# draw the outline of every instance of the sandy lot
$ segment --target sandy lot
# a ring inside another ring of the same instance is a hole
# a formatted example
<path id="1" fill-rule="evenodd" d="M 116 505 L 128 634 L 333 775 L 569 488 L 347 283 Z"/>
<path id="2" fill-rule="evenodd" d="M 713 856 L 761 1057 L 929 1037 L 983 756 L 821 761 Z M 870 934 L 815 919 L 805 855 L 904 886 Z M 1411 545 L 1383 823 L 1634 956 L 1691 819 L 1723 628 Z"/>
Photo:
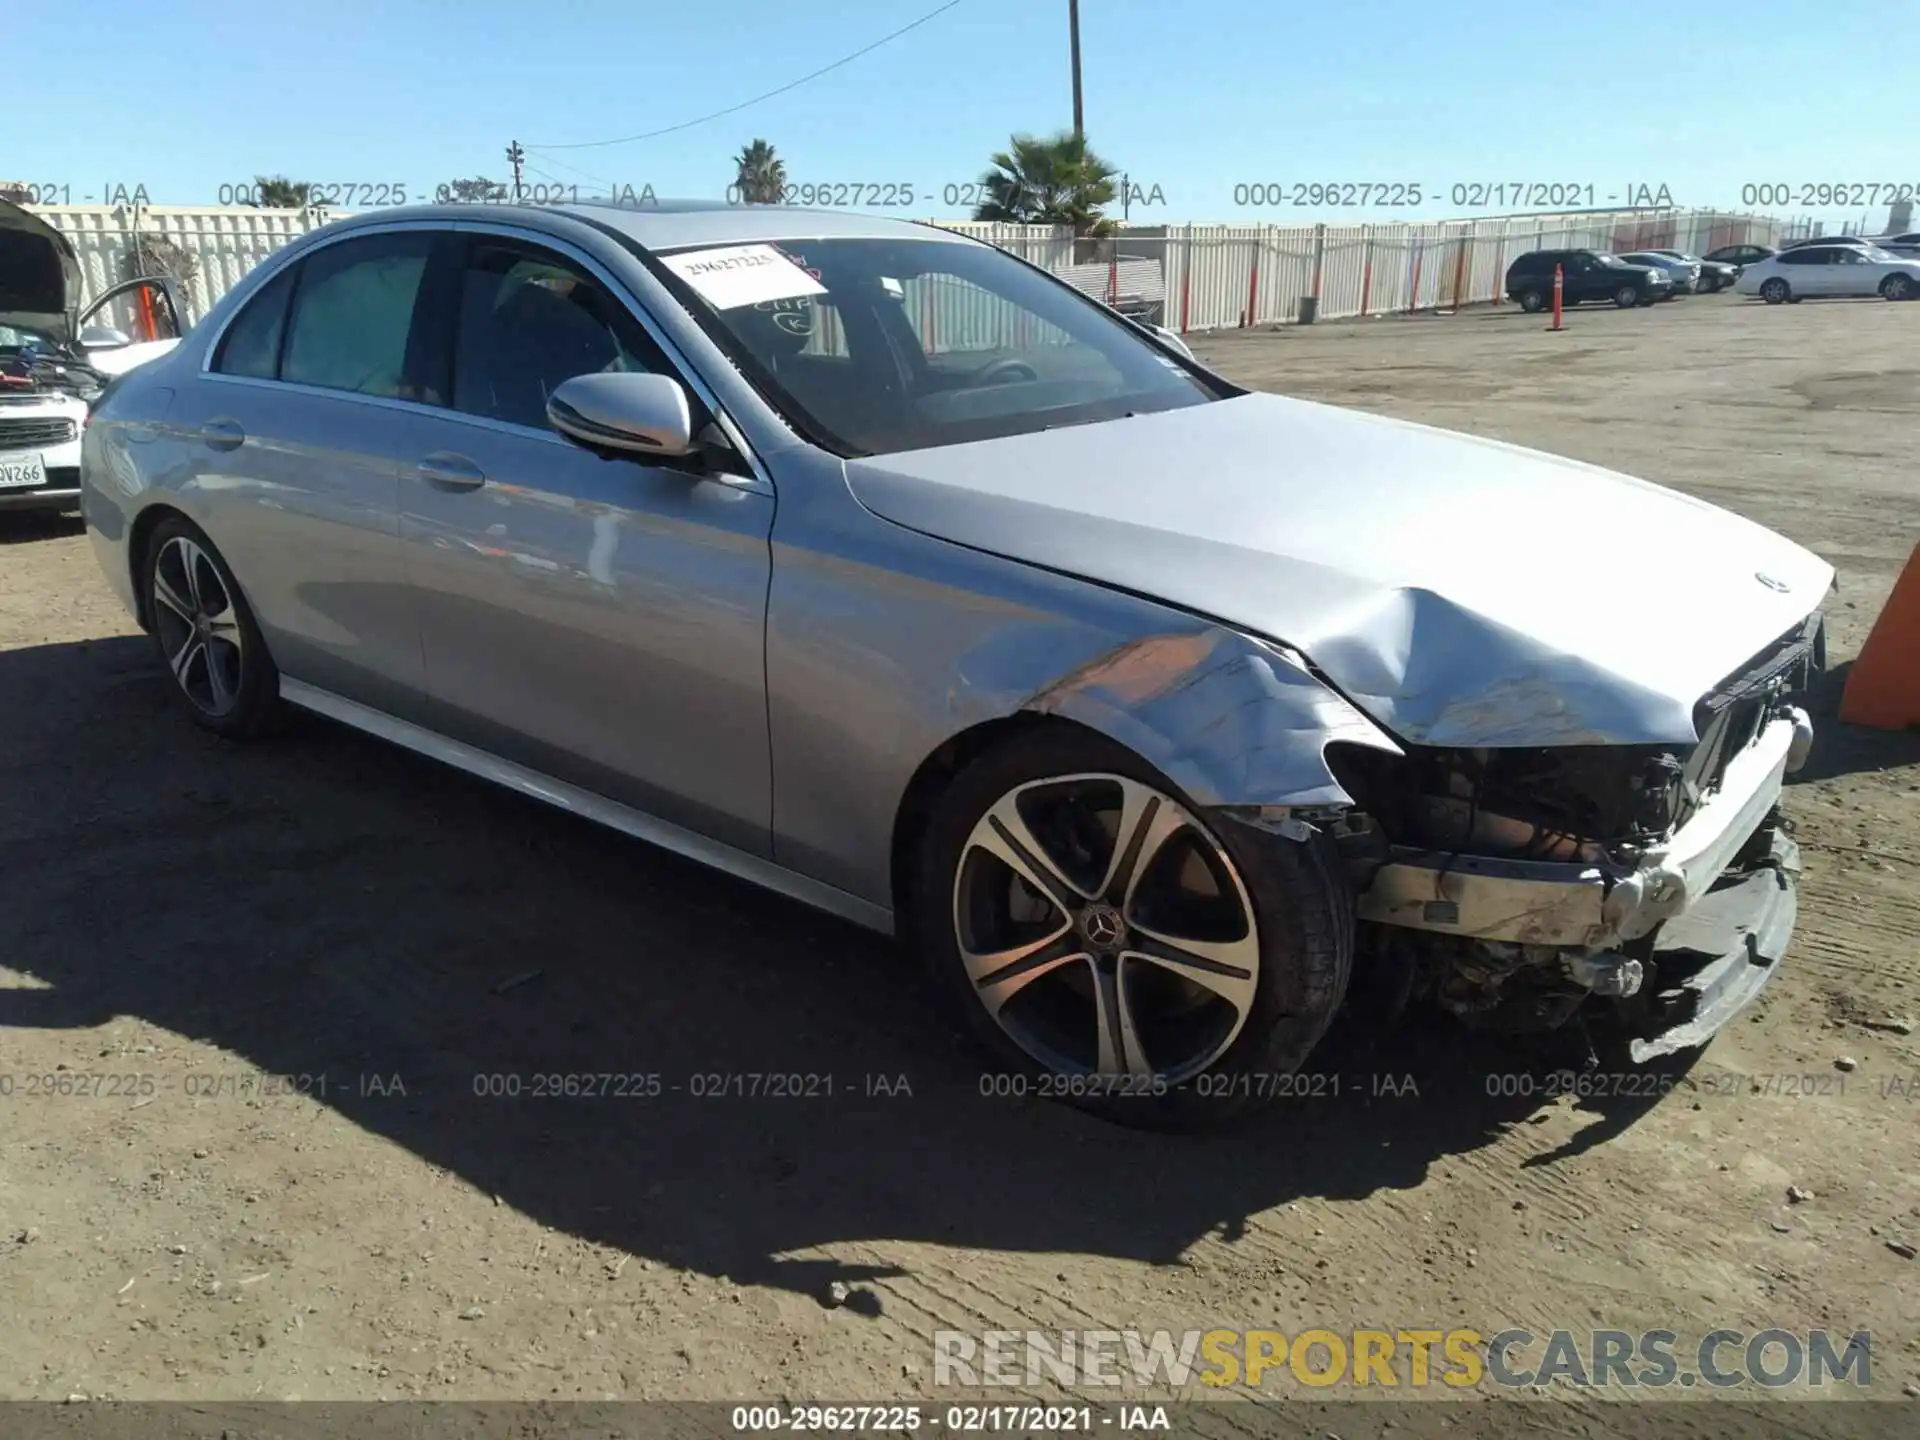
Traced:
<path id="1" fill-rule="evenodd" d="M 154 656 L 109 596 L 76 523 L 0 517 L 0 1113 L 0 1397 L 871 1398 L 930 1394 L 936 1329 L 1446 1326 L 1871 1331 L 1874 1395 L 1920 1392 L 1920 1266 L 1887 1243 L 1920 1242 L 1920 1034 L 1897 1029 L 1920 1016 L 1920 738 L 1845 731 L 1832 717 L 1790 801 L 1807 859 L 1800 931 L 1784 974 L 1662 1099 L 1493 1097 L 1488 1078 L 1538 1065 L 1442 1028 L 1337 1035 L 1324 1063 L 1336 1073 L 1413 1075 L 1419 1093 L 1375 1097 L 1358 1081 L 1219 1137 L 1179 1141 L 1122 1132 L 1056 1107 L 981 1098 L 977 1055 L 936 1020 L 903 959 L 871 936 L 319 721 L 263 747 L 229 748 L 175 713 Z M 1854 655 L 1920 528 L 1920 307 L 1861 302 L 1780 308 L 1702 296 L 1647 311 L 1576 310 L 1562 335 L 1510 310 L 1209 338 L 1200 353 L 1244 383 L 1523 442 L 1670 483 L 1783 530 L 1839 566 L 1832 658 Z M 561 1073 L 659 1075 L 662 1094 L 542 1099 L 476 1093 Z M 831 1099 L 695 1098 L 700 1078 L 741 1071 L 832 1076 Z M 1587 596 L 1659 643 L 1657 596 Z"/>

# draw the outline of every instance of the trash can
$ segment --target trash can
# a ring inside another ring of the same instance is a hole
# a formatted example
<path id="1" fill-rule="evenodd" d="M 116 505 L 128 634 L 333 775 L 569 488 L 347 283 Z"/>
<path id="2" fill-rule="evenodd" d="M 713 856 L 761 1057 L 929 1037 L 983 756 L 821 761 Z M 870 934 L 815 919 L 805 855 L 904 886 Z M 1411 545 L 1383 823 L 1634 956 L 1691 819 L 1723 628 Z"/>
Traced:
<path id="1" fill-rule="evenodd" d="M 1299 296 L 1297 314 L 1298 322 L 1303 325 L 1314 323 L 1317 317 L 1318 300 L 1316 296 Z"/>

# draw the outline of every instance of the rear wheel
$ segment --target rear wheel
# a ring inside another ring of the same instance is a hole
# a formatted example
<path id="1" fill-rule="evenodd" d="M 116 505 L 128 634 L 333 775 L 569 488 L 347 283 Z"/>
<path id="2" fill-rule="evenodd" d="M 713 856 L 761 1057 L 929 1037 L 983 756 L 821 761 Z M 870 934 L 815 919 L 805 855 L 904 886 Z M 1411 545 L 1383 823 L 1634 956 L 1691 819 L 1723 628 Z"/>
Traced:
<path id="1" fill-rule="evenodd" d="M 1903 301 L 1913 298 L 1915 291 L 1914 281 L 1908 275 L 1896 273 L 1887 277 L 1881 284 L 1879 292 L 1883 298 L 1892 301 Z"/>
<path id="2" fill-rule="evenodd" d="M 1640 291 L 1634 286 L 1630 284 L 1621 284 L 1614 293 L 1614 302 L 1618 308 L 1631 308 L 1641 302 Z"/>
<path id="3" fill-rule="evenodd" d="M 1761 297 L 1767 304 L 1778 305 L 1792 297 L 1788 283 L 1783 279 L 1776 277 L 1769 279 L 1762 284 L 1759 291 Z"/>
<path id="4" fill-rule="evenodd" d="M 1546 302 L 1544 294 L 1539 289 L 1528 289 L 1520 292 L 1516 298 L 1523 311 L 1530 313 L 1539 313 L 1544 307 Z"/>
<path id="5" fill-rule="evenodd" d="M 957 776 L 935 809 L 916 882 L 915 935 L 945 998 L 1000 1064 L 1003 1074 L 982 1076 L 983 1092 L 1056 1097 L 1119 1122 L 1160 1129 L 1202 1129 L 1274 1096 L 1273 1077 L 1297 1071 L 1320 1039 L 1345 994 L 1353 950 L 1353 906 L 1322 836 L 1303 843 L 1200 814 L 1171 783 L 1133 754 L 1090 732 L 1030 733 L 986 754 Z"/>
<path id="6" fill-rule="evenodd" d="M 180 517 L 164 519 L 151 535 L 142 564 L 142 591 L 156 646 L 171 675 L 173 689 L 197 722 L 229 738 L 249 739 L 270 728 L 278 708 L 278 673 L 250 610 L 231 571 L 205 534 Z"/>

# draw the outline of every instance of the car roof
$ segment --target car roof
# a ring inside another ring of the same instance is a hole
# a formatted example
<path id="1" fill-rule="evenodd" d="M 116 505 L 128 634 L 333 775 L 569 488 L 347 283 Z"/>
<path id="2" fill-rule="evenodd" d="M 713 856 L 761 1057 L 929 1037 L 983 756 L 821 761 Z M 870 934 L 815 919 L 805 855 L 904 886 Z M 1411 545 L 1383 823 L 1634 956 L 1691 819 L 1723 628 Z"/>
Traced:
<path id="1" fill-rule="evenodd" d="M 974 244 L 969 237 L 925 223 L 872 215 L 784 206 L 735 204 L 712 200 L 649 199 L 638 201 L 586 201 L 555 205 L 529 205 L 499 202 L 411 206 L 361 212 L 340 222 L 346 225 L 431 221 L 454 222 L 493 218 L 545 229 L 553 215 L 563 215 L 616 231 L 649 252 L 685 247 L 743 244 L 777 240 L 823 238 L 887 238 Z"/>

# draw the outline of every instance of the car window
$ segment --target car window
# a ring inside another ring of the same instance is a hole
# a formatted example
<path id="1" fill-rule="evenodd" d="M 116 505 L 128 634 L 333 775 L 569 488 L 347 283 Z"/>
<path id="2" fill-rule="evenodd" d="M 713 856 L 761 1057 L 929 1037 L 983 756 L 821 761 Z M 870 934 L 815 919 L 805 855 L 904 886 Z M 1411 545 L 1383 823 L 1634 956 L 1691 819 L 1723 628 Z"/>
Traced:
<path id="1" fill-rule="evenodd" d="M 1777 257 L 1780 263 L 1788 265 L 1801 265 L 1824 264 L 1824 251 L 1812 248 L 1804 248 L 1785 252 Z"/>
<path id="2" fill-rule="evenodd" d="M 630 312 L 597 281 L 557 253 L 515 242 L 475 239 L 462 267 L 453 351 L 452 408 L 470 414 L 540 429 L 550 428 L 545 407 L 553 391 L 564 381 L 584 374 L 620 371 L 674 373 Z"/>
<path id="3" fill-rule="evenodd" d="M 1870 263 L 1873 257 L 1865 250 L 1842 249 L 1834 252 L 1835 263 L 1854 265 L 1862 265 Z"/>
<path id="4" fill-rule="evenodd" d="M 276 379 L 280 347 L 288 301 L 298 264 L 285 268 L 248 300 L 226 330 L 212 368 L 218 373 L 261 379 Z"/>
<path id="5" fill-rule="evenodd" d="M 422 231 L 368 236 L 339 242 L 317 251 L 302 262 L 280 374 L 283 381 L 390 398 L 413 398 L 404 363 L 414 310 L 434 237 Z"/>
<path id="6" fill-rule="evenodd" d="M 1137 326 L 1064 283 L 986 244 L 912 237 L 833 237 L 683 249 L 658 255 L 659 271 L 694 316 L 802 433 L 842 455 L 875 454 L 962 443 L 1197 405 L 1238 392 L 1197 375 L 1143 335 Z M 1122 261 L 1121 282 L 1142 292 L 1164 281 L 1158 260 Z"/>

